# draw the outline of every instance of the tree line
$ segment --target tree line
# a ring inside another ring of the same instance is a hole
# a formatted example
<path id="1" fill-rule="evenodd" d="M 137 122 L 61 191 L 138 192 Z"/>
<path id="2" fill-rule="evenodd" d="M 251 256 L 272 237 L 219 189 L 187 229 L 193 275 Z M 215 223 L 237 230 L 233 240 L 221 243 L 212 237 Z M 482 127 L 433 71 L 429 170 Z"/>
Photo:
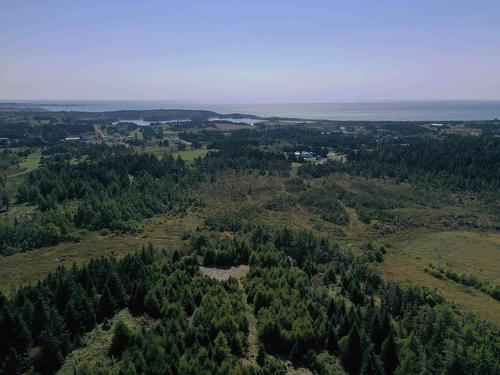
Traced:
<path id="1" fill-rule="evenodd" d="M 476 192 L 498 192 L 500 185 L 500 139 L 489 137 L 472 137 L 449 136 L 439 139 L 426 139 L 416 138 L 403 144 L 394 142 L 385 142 L 373 148 L 365 147 L 358 150 L 350 150 L 347 154 L 348 163 L 330 161 L 324 164 L 305 163 L 299 170 L 299 174 L 316 178 L 338 172 L 345 172 L 370 177 L 381 178 L 386 177 L 393 178 L 399 181 L 408 181 L 420 184 L 430 184 L 457 191 L 464 190 Z"/>

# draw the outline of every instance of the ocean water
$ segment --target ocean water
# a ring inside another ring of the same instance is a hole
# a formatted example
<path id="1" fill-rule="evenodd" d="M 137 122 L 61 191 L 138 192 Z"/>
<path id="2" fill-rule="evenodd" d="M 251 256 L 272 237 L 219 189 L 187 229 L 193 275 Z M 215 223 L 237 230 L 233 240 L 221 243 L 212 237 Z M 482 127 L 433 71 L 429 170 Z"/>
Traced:
<path id="1" fill-rule="evenodd" d="M 87 111 L 96 112 L 120 110 L 181 109 L 203 109 L 225 114 L 232 113 L 242 113 L 263 116 L 272 116 L 311 119 L 368 121 L 404 120 L 426 121 L 463 120 L 488 120 L 500 118 L 500 101 L 413 101 L 338 103 L 279 103 L 257 104 L 212 104 L 166 101 L 133 101 L 127 100 L 105 101 L 54 100 L 50 101 L 24 101 L 24 103 L 32 103 L 51 111 Z"/>

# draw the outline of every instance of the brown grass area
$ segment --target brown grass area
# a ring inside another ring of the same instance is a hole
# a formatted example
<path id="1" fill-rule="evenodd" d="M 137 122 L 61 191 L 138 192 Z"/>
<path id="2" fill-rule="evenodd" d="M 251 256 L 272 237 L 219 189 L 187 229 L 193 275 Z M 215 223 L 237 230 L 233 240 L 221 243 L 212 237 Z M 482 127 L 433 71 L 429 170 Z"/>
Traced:
<path id="1" fill-rule="evenodd" d="M 379 265 L 380 270 L 388 277 L 400 281 L 412 281 L 440 291 L 445 297 L 467 311 L 474 312 L 484 319 L 489 320 L 500 326 L 500 303 L 484 293 L 449 280 L 440 280 L 424 272 L 424 267 L 430 263 L 439 264 L 467 274 L 472 274 L 486 280 L 498 282 L 500 266 L 500 235 L 496 233 L 480 233 L 464 231 L 455 231 L 433 232 L 420 231 L 403 235 L 393 236 L 389 241 L 391 245 L 390 251 L 386 254 L 384 263 Z"/>
<path id="2" fill-rule="evenodd" d="M 463 231 L 444 231 L 445 232 L 415 234 L 406 244 L 402 245 L 402 250 L 409 256 L 417 256 L 421 258 L 421 263 L 433 263 L 437 266 L 441 266 L 451 268 L 456 271 L 473 274 L 483 280 L 496 283 L 500 283 L 500 233 L 486 233 Z"/>
<path id="3" fill-rule="evenodd" d="M 93 258 L 100 257 L 115 256 L 120 258 L 131 252 L 135 251 L 150 243 L 160 249 L 171 251 L 182 248 L 183 242 L 181 238 L 185 231 L 194 230 L 200 221 L 196 216 L 190 214 L 184 217 L 158 216 L 144 221 L 144 231 L 140 233 L 119 235 L 101 235 L 97 233 L 92 233 L 78 243 L 63 243 L 55 246 L 43 248 L 23 253 L 18 253 L 11 256 L 0 257 L 0 290 L 7 293 L 11 292 L 21 285 L 33 283 L 45 276 L 60 265 L 70 266 L 74 263 L 81 265 Z"/>

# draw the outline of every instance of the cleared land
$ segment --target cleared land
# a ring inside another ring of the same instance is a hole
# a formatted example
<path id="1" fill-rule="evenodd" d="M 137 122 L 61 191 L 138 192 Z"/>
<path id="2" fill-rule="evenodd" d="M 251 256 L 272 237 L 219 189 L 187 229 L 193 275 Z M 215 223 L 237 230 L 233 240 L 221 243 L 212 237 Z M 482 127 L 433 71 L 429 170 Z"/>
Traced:
<path id="1" fill-rule="evenodd" d="M 36 169 L 40 164 L 41 156 L 41 152 L 34 152 L 23 159 L 16 168 L 8 170 L 6 182 L 6 189 L 10 197 L 13 197 L 24 178 L 28 173 Z"/>
<path id="2" fill-rule="evenodd" d="M 19 164 L 19 167 L 13 170 L 12 173 L 8 173 L 7 177 L 14 177 L 22 175 L 28 173 L 37 168 L 40 164 L 41 157 L 41 153 L 39 152 L 33 152 L 33 153 L 24 158 L 23 159 Z"/>
<path id="3" fill-rule="evenodd" d="M 191 150 L 187 150 L 179 151 L 172 153 L 173 157 L 177 158 L 179 156 L 185 161 L 195 161 L 193 160 L 199 157 L 203 157 L 209 152 L 215 150 L 205 149 L 193 149 Z"/>
<path id="4" fill-rule="evenodd" d="M 200 267 L 200 271 L 204 274 L 219 281 L 227 280 L 232 277 L 238 280 L 245 277 L 249 271 L 249 265 L 241 265 L 237 267 L 226 268 L 228 269 L 212 267 Z"/>

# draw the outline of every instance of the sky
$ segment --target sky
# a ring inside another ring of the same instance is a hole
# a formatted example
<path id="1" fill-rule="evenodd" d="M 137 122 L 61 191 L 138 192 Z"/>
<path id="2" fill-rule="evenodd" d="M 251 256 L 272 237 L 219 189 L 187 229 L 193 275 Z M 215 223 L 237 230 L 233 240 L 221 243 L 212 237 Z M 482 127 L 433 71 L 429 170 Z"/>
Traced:
<path id="1" fill-rule="evenodd" d="M 500 100 L 500 0 L 465 0 L 441 1 L 435 0 L 317 1 L 313 0 L 181 1 L 30 1 L 0 0 L 0 99 L 84 99 L 171 100 L 213 103 L 324 102 L 397 100 L 484 99 Z"/>

